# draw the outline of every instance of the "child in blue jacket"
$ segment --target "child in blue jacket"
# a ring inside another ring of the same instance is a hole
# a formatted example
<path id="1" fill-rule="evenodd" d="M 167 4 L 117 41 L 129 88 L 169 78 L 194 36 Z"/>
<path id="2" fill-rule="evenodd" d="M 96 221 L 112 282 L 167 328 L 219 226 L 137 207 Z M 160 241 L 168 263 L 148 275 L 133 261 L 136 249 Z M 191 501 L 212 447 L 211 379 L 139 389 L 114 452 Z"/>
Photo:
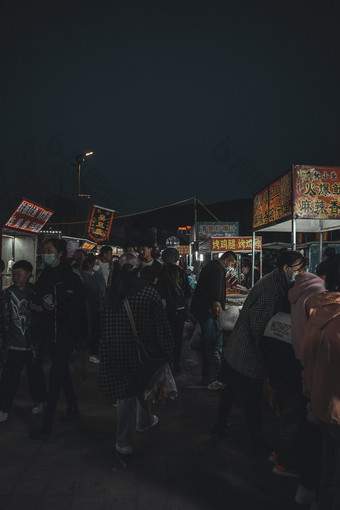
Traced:
<path id="1" fill-rule="evenodd" d="M 218 381 L 218 377 L 221 367 L 221 362 L 223 342 L 223 332 L 218 320 L 218 316 L 222 309 L 220 304 L 215 302 L 210 306 L 208 319 L 206 321 L 203 326 L 204 348 L 207 367 L 208 383 L 208 389 L 217 390 L 222 388 L 224 386 Z"/>

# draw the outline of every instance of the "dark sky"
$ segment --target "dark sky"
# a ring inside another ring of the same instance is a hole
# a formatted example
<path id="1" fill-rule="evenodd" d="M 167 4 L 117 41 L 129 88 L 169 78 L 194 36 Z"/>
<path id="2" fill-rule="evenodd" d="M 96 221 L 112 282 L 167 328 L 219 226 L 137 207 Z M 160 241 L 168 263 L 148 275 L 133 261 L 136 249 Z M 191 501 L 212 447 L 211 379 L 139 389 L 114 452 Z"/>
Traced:
<path id="1" fill-rule="evenodd" d="M 123 213 L 154 207 L 196 195 L 205 203 L 252 196 L 262 185 L 288 170 L 291 164 L 340 164 L 340 140 L 339 1 L 309 2 L 268 2 L 252 0 L 196 1 L 56 0 L 2 2 L 2 45 L 4 56 L 1 156 L 2 178 L 2 208 L 10 207 L 8 198 L 18 200 L 23 196 L 42 201 L 47 194 L 60 193 L 71 197 L 76 191 L 76 168 L 70 164 L 77 153 L 92 150 L 96 153 L 82 170 L 83 191 L 91 193 L 93 203 L 118 209 Z"/>

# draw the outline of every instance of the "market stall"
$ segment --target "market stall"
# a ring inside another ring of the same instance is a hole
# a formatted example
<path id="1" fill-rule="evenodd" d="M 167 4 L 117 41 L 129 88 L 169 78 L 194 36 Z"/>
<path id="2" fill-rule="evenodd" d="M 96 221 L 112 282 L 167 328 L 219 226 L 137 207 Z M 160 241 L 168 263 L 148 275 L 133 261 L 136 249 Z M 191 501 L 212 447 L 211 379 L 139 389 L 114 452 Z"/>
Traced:
<path id="1" fill-rule="evenodd" d="M 227 251 L 233 251 L 237 257 L 237 266 L 235 275 L 233 276 L 234 280 L 230 282 L 231 284 L 227 286 L 227 303 L 239 305 L 243 303 L 248 294 L 234 285 L 241 285 L 241 278 L 240 280 L 242 261 L 242 257 L 247 256 L 252 256 L 255 261 L 255 254 L 259 254 L 260 276 L 262 278 L 262 237 L 255 237 L 255 241 L 251 236 L 246 236 L 244 237 L 211 237 L 211 259 L 218 258 L 223 253 Z M 227 276 L 227 282 L 231 279 Z"/>
<path id="2" fill-rule="evenodd" d="M 291 232 L 292 238 L 292 249 L 297 249 L 297 233 L 319 233 L 319 261 L 322 261 L 323 247 L 323 233 L 340 229 L 340 167 L 330 167 L 306 165 L 293 165 L 292 170 L 277 179 L 256 194 L 254 198 L 253 231 L 253 239 L 256 232 Z"/>
<path id="3" fill-rule="evenodd" d="M 54 212 L 29 200 L 24 199 L 15 211 L 2 229 L 1 236 L 1 257 L 5 264 L 5 269 L 2 278 L 2 288 L 5 288 L 12 284 L 11 271 L 13 264 L 17 261 L 23 259 L 27 260 L 33 265 L 33 282 L 36 275 L 36 266 L 38 246 L 38 234 Z"/>

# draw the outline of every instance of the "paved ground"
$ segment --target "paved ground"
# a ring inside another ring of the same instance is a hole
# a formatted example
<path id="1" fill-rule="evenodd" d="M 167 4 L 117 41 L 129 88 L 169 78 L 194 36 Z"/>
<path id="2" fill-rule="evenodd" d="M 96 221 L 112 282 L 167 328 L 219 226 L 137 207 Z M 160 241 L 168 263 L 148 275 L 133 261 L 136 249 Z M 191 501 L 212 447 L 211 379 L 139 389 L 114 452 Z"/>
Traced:
<path id="1" fill-rule="evenodd" d="M 79 360 L 72 364 L 72 368 L 82 417 L 71 423 L 63 424 L 59 417 L 66 405 L 60 401 L 52 437 L 43 443 L 28 438 L 29 429 L 42 418 L 32 416 L 24 377 L 8 422 L 0 424 L 0 509 L 5 510 L 154 510 L 245 510 L 286 510 L 295 508 L 293 502 L 297 480 L 279 478 L 270 472 L 272 467 L 266 459 L 249 458 L 246 453 L 247 434 L 240 402 L 231 415 L 232 426 L 228 440 L 220 441 L 210 435 L 208 428 L 215 415 L 219 394 L 198 386 L 195 382 L 199 376 L 199 354 L 190 350 L 186 340 L 184 348 L 184 373 L 177 378 L 179 393 L 178 399 L 154 409 L 159 418 L 159 425 L 153 429 L 138 435 L 135 453 L 129 458 L 119 456 L 114 450 L 115 436 L 116 410 L 110 401 L 100 395 L 96 386 L 97 366 L 90 365 L 84 374 Z M 264 421 L 268 439 L 275 439 L 277 419 L 269 408 L 264 405 Z"/>

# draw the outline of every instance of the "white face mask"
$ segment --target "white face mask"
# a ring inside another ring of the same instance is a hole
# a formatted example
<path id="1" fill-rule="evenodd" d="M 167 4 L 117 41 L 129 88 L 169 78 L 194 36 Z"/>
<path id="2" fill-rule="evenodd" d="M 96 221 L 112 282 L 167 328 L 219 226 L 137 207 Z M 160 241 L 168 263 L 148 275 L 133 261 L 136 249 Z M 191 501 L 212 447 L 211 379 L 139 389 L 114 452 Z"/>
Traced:
<path id="1" fill-rule="evenodd" d="M 94 265 L 93 267 L 93 271 L 97 272 L 98 271 L 100 270 L 100 266 L 98 265 Z"/>

